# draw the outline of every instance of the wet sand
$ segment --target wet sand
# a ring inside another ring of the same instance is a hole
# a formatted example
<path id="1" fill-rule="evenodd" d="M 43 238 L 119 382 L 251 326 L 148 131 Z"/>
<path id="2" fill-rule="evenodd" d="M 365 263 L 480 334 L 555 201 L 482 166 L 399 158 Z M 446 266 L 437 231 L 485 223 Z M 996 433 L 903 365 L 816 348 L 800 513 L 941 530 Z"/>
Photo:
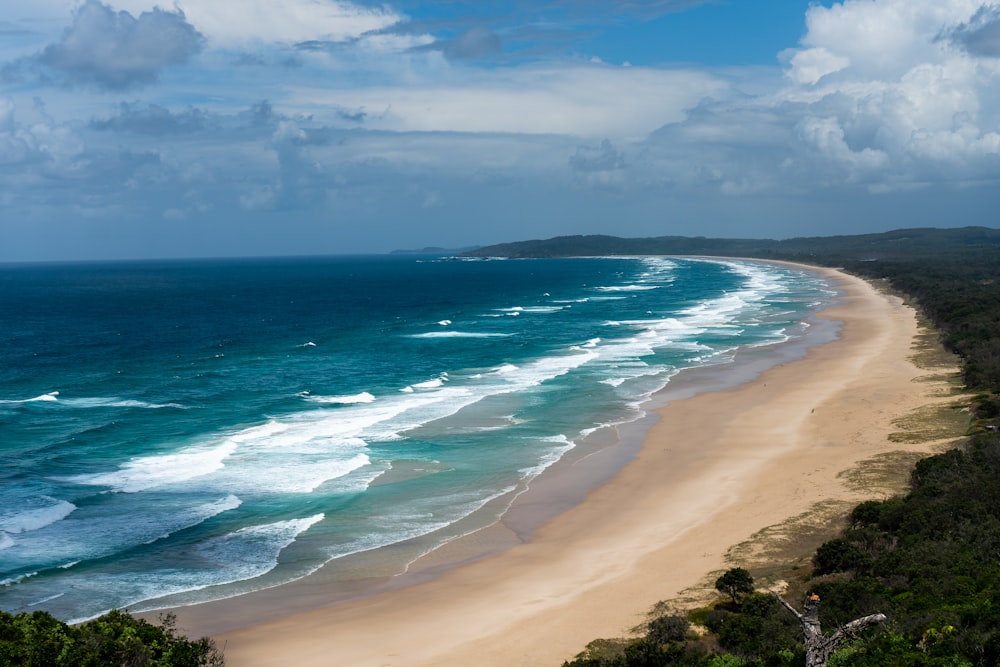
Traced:
<path id="1" fill-rule="evenodd" d="M 498 526 L 433 557 L 443 564 L 408 584 L 332 605 L 322 578 L 311 578 L 249 596 L 177 610 L 180 626 L 193 635 L 236 627 L 215 636 L 231 667 L 280 665 L 358 667 L 559 666 L 595 638 L 625 635 L 653 604 L 704 582 L 708 574 L 728 567 L 726 552 L 761 529 L 800 514 L 824 499 L 859 501 L 867 497 L 849 488 L 838 474 L 877 454 L 909 447 L 889 442 L 893 420 L 936 400 L 931 394 L 940 388 L 918 379 L 929 374 L 909 360 L 918 328 L 914 311 L 856 278 L 824 269 L 844 295 L 819 318 L 842 323 L 837 340 L 809 348 L 802 358 L 779 363 L 736 387 L 671 399 L 669 392 L 659 398 L 658 421 L 647 430 L 633 460 L 578 502 L 536 527 L 518 528 L 518 515 L 533 512 L 530 496 Z M 455 566 L 463 550 L 481 556 Z M 573 465 L 601 466 L 599 455 Z"/>

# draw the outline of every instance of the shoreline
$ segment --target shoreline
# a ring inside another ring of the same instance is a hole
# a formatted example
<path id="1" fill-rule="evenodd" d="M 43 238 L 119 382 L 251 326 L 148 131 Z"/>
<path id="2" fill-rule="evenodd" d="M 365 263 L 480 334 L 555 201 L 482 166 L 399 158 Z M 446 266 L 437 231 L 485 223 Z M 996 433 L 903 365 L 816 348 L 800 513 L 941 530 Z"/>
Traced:
<path id="1" fill-rule="evenodd" d="M 175 610 L 181 627 L 190 634 L 216 633 L 232 667 L 290 660 L 299 665 L 559 665 L 597 637 L 625 635 L 654 603 L 699 585 L 709 573 L 725 568 L 727 550 L 762 529 L 809 510 L 815 502 L 832 499 L 858 502 L 867 496 L 847 488 L 837 475 L 872 455 L 917 447 L 891 444 L 892 420 L 931 400 L 931 386 L 912 381 L 923 374 L 909 359 L 918 328 L 914 311 L 860 279 L 831 270 L 796 266 L 826 276 L 841 294 L 816 317 L 825 323 L 841 322 L 839 336 L 815 342 L 791 343 L 775 358 L 762 355 L 764 369 L 744 364 L 738 378 L 707 369 L 701 383 L 689 377 L 653 398 L 649 416 L 626 427 L 644 432 L 640 446 L 602 449 L 567 465 L 590 465 L 596 475 L 609 468 L 617 471 L 574 500 L 563 496 L 566 506 L 542 508 L 529 497 L 514 505 L 497 525 L 475 534 L 475 544 L 451 544 L 434 553 L 419 572 L 380 591 L 330 606 L 321 578 L 310 577 L 258 593 Z M 610 467 L 599 457 L 625 455 L 633 460 Z"/>

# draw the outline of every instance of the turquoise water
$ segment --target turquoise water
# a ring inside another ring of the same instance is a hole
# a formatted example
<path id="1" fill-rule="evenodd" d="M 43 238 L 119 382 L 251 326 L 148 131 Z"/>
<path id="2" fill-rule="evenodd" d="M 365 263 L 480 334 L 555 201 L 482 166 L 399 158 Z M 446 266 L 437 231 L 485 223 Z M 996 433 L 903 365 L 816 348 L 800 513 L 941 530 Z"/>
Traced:
<path id="1" fill-rule="evenodd" d="M 639 420 L 645 403 L 682 369 L 730 363 L 738 350 L 802 338 L 808 316 L 833 294 L 821 277 L 793 269 L 749 262 L 658 258 L 632 258 L 477 261 L 382 256 L 329 258 L 23 266 L 0 267 L 0 608 L 11 611 L 47 610 L 66 620 L 80 620 L 119 606 L 139 609 L 225 597 L 293 580 L 345 558 L 381 560 L 394 553 L 403 569 L 408 559 L 496 518 L 533 479 L 600 428 Z"/>

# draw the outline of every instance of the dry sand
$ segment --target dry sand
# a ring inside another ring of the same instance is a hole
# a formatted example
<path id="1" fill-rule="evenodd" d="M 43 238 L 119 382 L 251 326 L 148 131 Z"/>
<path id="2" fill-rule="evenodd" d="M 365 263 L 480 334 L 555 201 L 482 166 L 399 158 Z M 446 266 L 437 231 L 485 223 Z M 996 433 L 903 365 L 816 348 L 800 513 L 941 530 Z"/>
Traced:
<path id="1" fill-rule="evenodd" d="M 734 565 L 726 560 L 727 550 L 762 529 L 803 513 L 821 500 L 864 500 L 838 474 L 875 455 L 907 447 L 889 441 L 893 420 L 940 398 L 940 391 L 910 359 L 918 328 L 914 310 L 858 279 L 830 271 L 845 297 L 820 315 L 843 323 L 836 341 L 811 348 L 804 358 L 780 364 L 734 389 L 708 392 L 669 402 L 657 412 L 661 418 L 649 431 L 635 460 L 578 504 L 543 524 L 529 540 L 493 556 L 446 570 L 431 580 L 322 608 L 322 589 L 313 589 L 315 609 L 218 635 L 230 666 L 444 667 L 557 666 L 579 652 L 593 638 L 625 635 L 653 604 L 704 583 L 708 574 Z M 181 626 L 196 633 L 207 616 L 236 608 L 230 605 L 178 611 Z"/>

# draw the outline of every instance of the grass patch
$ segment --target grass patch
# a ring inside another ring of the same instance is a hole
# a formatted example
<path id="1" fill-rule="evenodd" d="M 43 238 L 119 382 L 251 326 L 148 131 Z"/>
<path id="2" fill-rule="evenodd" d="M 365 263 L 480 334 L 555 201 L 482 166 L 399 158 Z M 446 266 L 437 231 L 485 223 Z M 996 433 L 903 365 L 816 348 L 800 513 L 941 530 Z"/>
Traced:
<path id="1" fill-rule="evenodd" d="M 838 475 L 849 489 L 875 497 L 886 498 L 901 493 L 907 488 L 912 470 L 917 461 L 927 456 L 926 452 L 900 451 L 882 453 L 860 462 L 856 467 L 843 471 Z"/>
<path id="2" fill-rule="evenodd" d="M 960 437 L 968 432 L 971 422 L 971 416 L 966 402 L 921 406 L 891 423 L 901 430 L 888 434 L 889 441 L 896 443 L 919 444 Z"/>

